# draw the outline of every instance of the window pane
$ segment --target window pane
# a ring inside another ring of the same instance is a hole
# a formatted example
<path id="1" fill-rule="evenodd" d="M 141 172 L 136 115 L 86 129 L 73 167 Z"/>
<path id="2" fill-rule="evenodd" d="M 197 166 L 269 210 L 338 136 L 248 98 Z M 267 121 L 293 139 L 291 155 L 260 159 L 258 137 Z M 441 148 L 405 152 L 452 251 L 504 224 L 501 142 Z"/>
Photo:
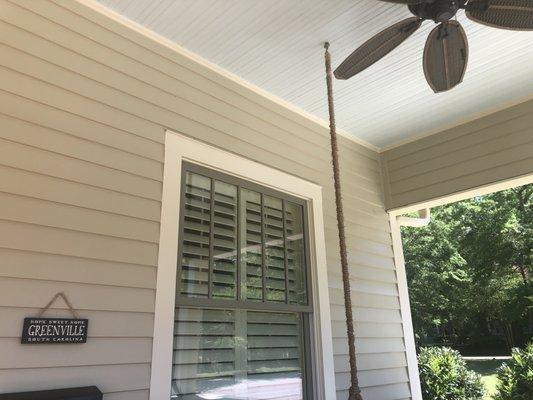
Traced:
<path id="1" fill-rule="evenodd" d="M 242 399 L 282 399 L 299 400 L 303 398 L 302 391 L 302 347 L 300 315 L 289 313 L 269 313 L 248 311 L 247 316 L 247 378 L 246 395 Z"/>
<path id="2" fill-rule="evenodd" d="M 211 179 L 203 176 L 187 172 L 184 193 L 184 226 L 182 242 L 182 256 L 181 289 L 181 294 L 192 297 L 208 297 L 209 275 L 210 240 L 211 204 Z"/>
<path id="3" fill-rule="evenodd" d="M 172 379 L 172 398 L 183 400 L 196 399 L 224 399 L 265 400 L 272 399 L 301 400 L 303 391 L 303 362 L 301 316 L 294 313 L 276 313 L 240 310 L 225 310 L 180 308 L 176 310 L 175 336 Z"/>
<path id="4" fill-rule="evenodd" d="M 261 194 L 245 189 L 241 189 L 240 202 L 240 220 L 241 260 L 241 264 L 243 280 L 242 291 L 242 298 L 250 300 L 263 300 L 263 280 L 262 257 L 262 225 Z"/>
<path id="5" fill-rule="evenodd" d="M 235 312 L 231 310 L 193 309 L 180 308 L 176 310 L 176 317 L 174 333 L 174 347 L 172 381 L 172 398 L 187 400 L 192 399 L 200 399 L 199 394 L 234 387 L 235 383 Z"/>
<path id="6" fill-rule="evenodd" d="M 283 203 L 280 199 L 265 195 L 263 198 L 264 232 L 265 266 L 265 271 L 266 277 L 265 281 L 266 289 L 266 297 L 267 301 L 286 302 L 286 282 L 285 259 L 284 231 L 283 224 Z"/>
<path id="7" fill-rule="evenodd" d="M 181 296 L 213 299 L 261 301 L 280 304 L 308 304 L 306 275 L 307 261 L 304 237 L 304 219 L 303 206 L 274 195 L 248 189 L 213 178 L 192 172 L 185 172 L 182 246 L 180 275 L 179 279 Z"/>
<path id="8" fill-rule="evenodd" d="M 237 243 L 237 189 L 235 186 L 218 181 L 214 181 L 215 200 L 214 205 L 213 260 L 212 289 L 212 298 L 220 298 L 235 299 L 236 295 L 237 259 L 236 261 Z"/>
<path id="9" fill-rule="evenodd" d="M 306 275 L 306 258 L 304 238 L 303 207 L 299 205 L 289 202 L 285 202 L 285 218 L 286 238 L 288 273 L 289 299 L 289 303 L 307 304 Z"/>

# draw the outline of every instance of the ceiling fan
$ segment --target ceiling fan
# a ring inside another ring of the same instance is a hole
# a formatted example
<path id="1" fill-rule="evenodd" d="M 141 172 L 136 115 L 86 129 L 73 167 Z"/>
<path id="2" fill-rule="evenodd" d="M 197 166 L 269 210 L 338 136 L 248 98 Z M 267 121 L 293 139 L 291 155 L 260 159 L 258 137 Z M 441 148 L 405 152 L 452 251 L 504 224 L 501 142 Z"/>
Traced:
<path id="1" fill-rule="evenodd" d="M 423 20 L 432 20 L 438 24 L 430 33 L 427 39 L 423 55 L 423 66 L 426 79 L 430 86 L 436 93 L 446 91 L 454 87 L 462 81 L 468 61 L 468 41 L 464 30 L 458 21 L 452 19 L 460 9 L 464 9 L 468 18 L 476 22 L 493 27 L 507 29 L 524 31 L 533 30 L 533 0 L 379 0 L 388 2 L 407 5 L 411 13 L 415 16 L 403 20 L 382 31 L 367 41 L 357 49 L 340 64 L 334 72 L 335 78 L 345 80 L 350 78 L 375 63 L 394 49 L 420 28 Z"/>

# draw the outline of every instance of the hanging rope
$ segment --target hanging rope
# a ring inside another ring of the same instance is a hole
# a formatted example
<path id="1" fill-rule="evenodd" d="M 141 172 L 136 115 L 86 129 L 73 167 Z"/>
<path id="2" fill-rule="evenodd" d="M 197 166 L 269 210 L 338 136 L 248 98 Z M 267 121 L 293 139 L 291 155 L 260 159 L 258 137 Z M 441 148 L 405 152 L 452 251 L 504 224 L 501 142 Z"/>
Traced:
<path id="1" fill-rule="evenodd" d="M 329 44 L 327 41 L 324 46 L 325 48 L 325 61 L 328 104 L 330 123 L 331 150 L 334 179 L 337 223 L 338 228 L 340 251 L 342 273 L 344 297 L 347 331 L 351 380 L 351 386 L 349 390 L 349 400 L 363 400 L 361 394 L 357 374 L 355 347 L 354 325 L 353 321 L 351 295 L 347 257 L 343 208 L 341 192 L 339 161 L 333 98 L 333 91 L 332 84 L 333 76 L 331 68 L 331 59 L 329 51 Z"/>
<path id="2" fill-rule="evenodd" d="M 75 319 L 79 319 L 79 316 L 68 299 L 66 295 L 62 292 L 57 292 L 54 296 L 47 304 L 47 305 L 43 307 L 37 315 L 38 318 L 42 317 L 42 316 L 59 297 L 61 297 L 64 301 Z"/>

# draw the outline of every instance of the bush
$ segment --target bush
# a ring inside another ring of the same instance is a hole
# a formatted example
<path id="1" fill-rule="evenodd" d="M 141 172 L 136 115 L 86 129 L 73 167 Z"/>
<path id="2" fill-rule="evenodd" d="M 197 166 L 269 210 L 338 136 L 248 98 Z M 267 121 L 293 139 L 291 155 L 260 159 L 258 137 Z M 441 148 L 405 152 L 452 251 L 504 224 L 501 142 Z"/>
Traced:
<path id="1" fill-rule="evenodd" d="M 531 343 L 523 350 L 518 348 L 512 349 L 512 359 L 502 365 L 498 371 L 499 382 L 497 388 L 498 391 L 494 398 L 496 400 L 529 400 L 533 399 L 533 344 Z"/>
<path id="2" fill-rule="evenodd" d="M 481 400 L 486 392 L 480 375 L 468 369 L 465 362 L 458 351 L 445 347 L 430 347 L 422 349 L 418 357 L 418 362 L 423 396 L 424 400 Z"/>

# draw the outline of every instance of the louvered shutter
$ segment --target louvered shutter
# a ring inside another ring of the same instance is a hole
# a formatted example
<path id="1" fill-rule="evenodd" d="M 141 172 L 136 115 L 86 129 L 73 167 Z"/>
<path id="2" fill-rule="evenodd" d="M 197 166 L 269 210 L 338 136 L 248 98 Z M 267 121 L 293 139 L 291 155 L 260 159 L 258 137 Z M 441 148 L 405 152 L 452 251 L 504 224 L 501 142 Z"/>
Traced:
<path id="1" fill-rule="evenodd" d="M 180 245 L 174 335 L 172 382 L 172 397 L 185 400 L 213 398 L 222 399 L 269 399 L 279 398 L 297 400 L 303 399 L 304 355 L 306 338 L 303 332 L 304 319 L 311 310 L 308 299 L 307 282 L 308 255 L 306 248 L 304 204 L 255 185 L 249 185 L 235 178 L 213 173 L 205 168 L 195 167 L 185 171 L 182 195 Z M 269 311 L 261 310 L 263 304 L 268 306 Z"/>
<path id="2" fill-rule="evenodd" d="M 302 399 L 302 330 L 299 315 L 291 313 L 270 313 L 247 311 L 247 375 L 249 382 L 249 394 L 252 399 L 263 399 L 266 393 L 273 398 Z M 270 392 L 266 392 L 263 386 L 267 386 Z"/>
<path id="3" fill-rule="evenodd" d="M 230 310 L 194 309 L 180 308 L 176 310 L 172 383 L 172 391 L 174 395 L 183 400 L 198 399 L 197 394 L 204 392 L 231 387 L 235 384 L 235 312 Z"/>
<path id="4" fill-rule="evenodd" d="M 234 398 L 257 399 L 277 398 L 290 399 L 302 399 L 302 327 L 299 315 L 295 313 L 281 313 L 238 310 L 223 310 L 179 308 L 176 313 L 172 385 L 173 396 L 182 400 L 207 398 L 228 399 Z"/>

